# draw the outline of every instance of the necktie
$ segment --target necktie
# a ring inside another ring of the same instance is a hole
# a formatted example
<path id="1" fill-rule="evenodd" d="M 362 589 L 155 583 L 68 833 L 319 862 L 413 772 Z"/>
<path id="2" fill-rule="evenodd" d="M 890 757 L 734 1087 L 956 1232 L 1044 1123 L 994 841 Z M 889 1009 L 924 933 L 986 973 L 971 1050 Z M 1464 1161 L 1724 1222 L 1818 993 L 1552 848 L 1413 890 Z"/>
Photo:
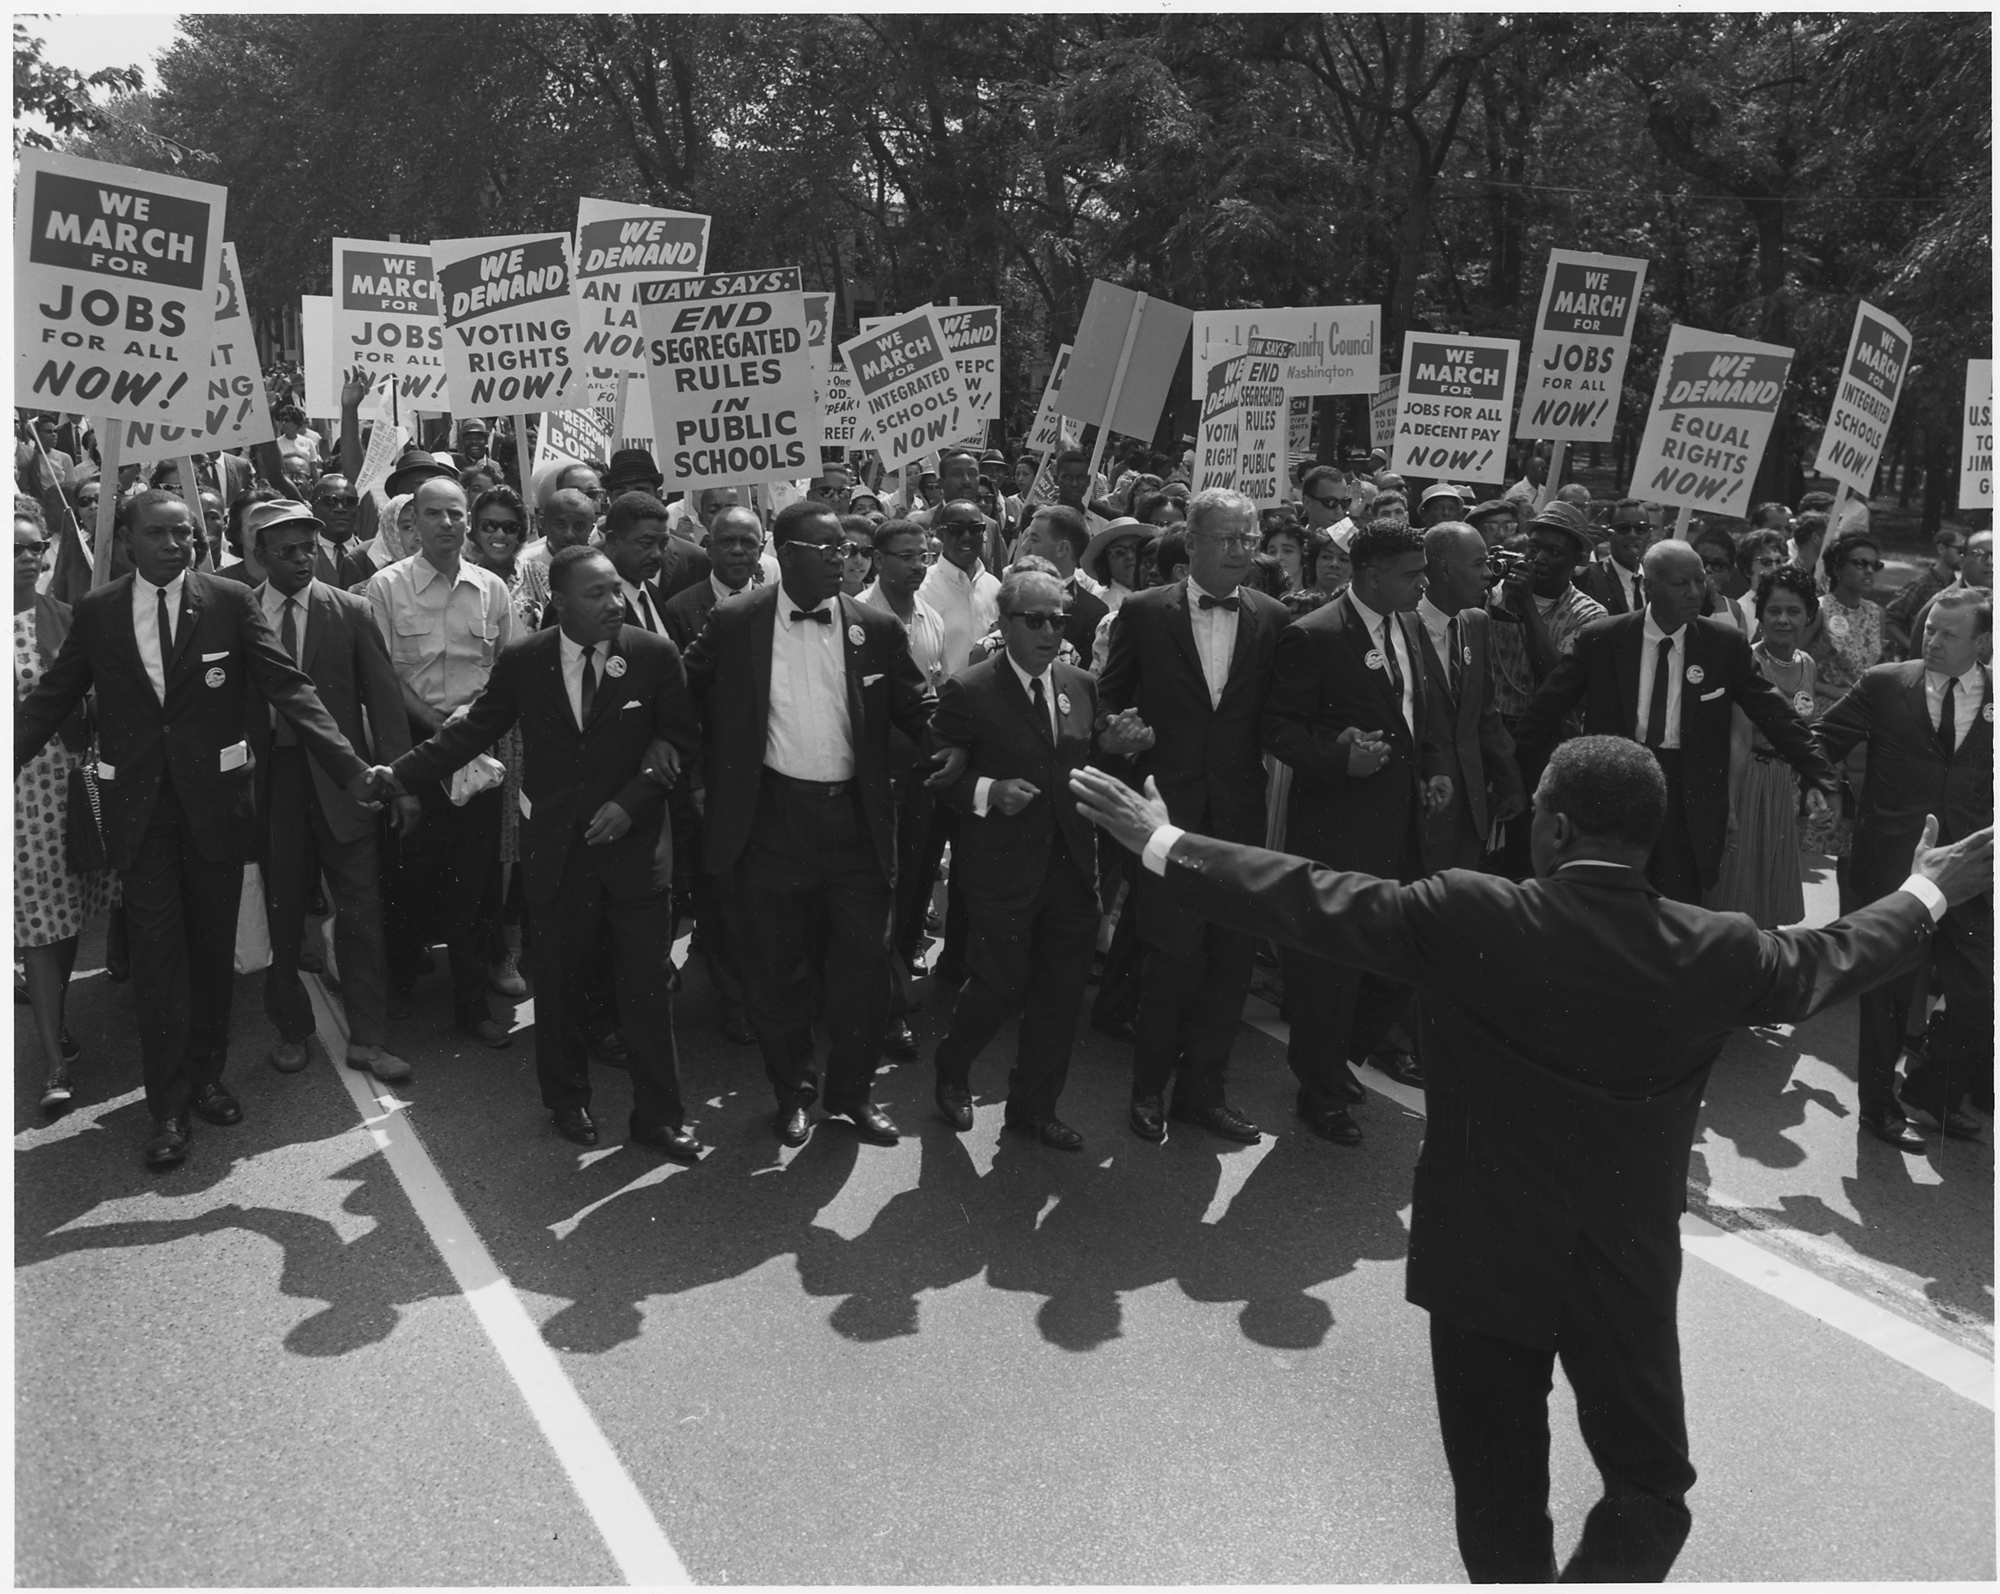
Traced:
<path id="1" fill-rule="evenodd" d="M 1382 623 L 1381 645 L 1391 688 L 1400 712 L 1404 694 L 1404 678 L 1391 641 L 1390 633 L 1391 619 L 1384 615 Z"/>
<path id="2" fill-rule="evenodd" d="M 1947 678 L 1942 696 L 1940 717 L 1936 729 L 1940 747 L 1948 762 L 1955 754 L 1955 703 L 1957 678 Z"/>
<path id="3" fill-rule="evenodd" d="M 293 597 L 287 597 L 284 604 L 281 625 L 281 642 L 288 656 L 295 666 L 300 662 L 296 621 L 297 599 Z M 298 739 L 296 733 L 289 720 L 279 715 L 276 726 L 275 741 L 278 746 L 296 746 Z"/>
<path id="4" fill-rule="evenodd" d="M 1216 597 L 1203 593 L 1199 598 L 1199 607 L 1203 610 L 1223 609 L 1236 613 L 1240 608 L 1240 597 L 1236 595 L 1225 597 Z"/>
<path id="5" fill-rule="evenodd" d="M 597 677 L 594 661 L 595 645 L 583 649 L 580 700 L 580 720 L 582 725 L 587 726 L 593 713 L 597 687 Z"/>
<path id="6" fill-rule="evenodd" d="M 1449 685 L 1454 701 L 1461 695 L 1461 657 L 1457 623 L 1455 615 L 1448 623 L 1446 633 L 1447 671 Z"/>
<path id="7" fill-rule="evenodd" d="M 1053 727 L 1049 716 L 1048 701 L 1042 676 L 1032 677 L 1031 696 L 1038 727 L 1045 741 L 1052 747 L 1055 741 Z"/>
<path id="8" fill-rule="evenodd" d="M 164 587 L 156 587 L 156 623 L 162 680 L 164 684 L 172 653 L 172 619 Z"/>
<path id="9" fill-rule="evenodd" d="M 834 620 L 830 608 L 821 608 L 810 611 L 796 609 L 790 610 L 790 621 L 795 624 L 803 620 L 809 620 L 830 626 Z"/>
<path id="10" fill-rule="evenodd" d="M 1673 669 L 1672 638 L 1662 638 L 1658 646 L 1644 745 L 1656 748 L 1662 746 L 1666 733 L 1668 710 L 1668 689 Z"/>
<path id="11" fill-rule="evenodd" d="M 1633 609 L 1635 611 L 1644 606 L 1645 600 L 1644 581 L 1643 574 L 1635 572 L 1632 577 Z"/>
<path id="12" fill-rule="evenodd" d="M 644 587 L 640 587 L 636 602 L 633 606 L 633 623 L 646 630 L 658 634 L 659 627 L 651 606 L 649 595 Z"/>

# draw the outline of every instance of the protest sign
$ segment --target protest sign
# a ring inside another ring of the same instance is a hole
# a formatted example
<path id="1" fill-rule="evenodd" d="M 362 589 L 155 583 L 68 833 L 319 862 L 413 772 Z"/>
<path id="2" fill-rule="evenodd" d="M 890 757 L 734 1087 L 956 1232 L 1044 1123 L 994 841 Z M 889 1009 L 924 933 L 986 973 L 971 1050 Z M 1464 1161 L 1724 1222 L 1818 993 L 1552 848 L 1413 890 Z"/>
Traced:
<path id="1" fill-rule="evenodd" d="M 966 396 L 968 423 L 960 435 L 977 443 L 984 440 L 986 423 L 999 416 L 1000 311 L 998 306 L 944 307 L 931 306 L 959 375 Z"/>
<path id="2" fill-rule="evenodd" d="M 1413 332 L 1406 335 L 1391 455 L 1391 471 L 1428 478 L 1498 483 L 1505 475 L 1505 446 L 1519 344 L 1516 340 L 1448 336 Z"/>
<path id="3" fill-rule="evenodd" d="M 1379 363 L 1379 305 L 1258 308 L 1196 312 L 1192 319 L 1193 343 L 1192 398 L 1206 397 L 1206 373 L 1214 361 L 1247 353 L 1254 337 L 1290 342 L 1282 379 L 1289 395 L 1308 397 L 1344 394 L 1372 394 L 1377 388 Z"/>
<path id="4" fill-rule="evenodd" d="M 1240 406 L 1244 374 L 1251 357 L 1244 355 L 1212 363 L 1208 368 L 1207 385 L 1198 431 L 1195 466 L 1190 489 L 1195 494 L 1211 488 L 1235 488 L 1240 456 Z"/>
<path id="5" fill-rule="evenodd" d="M 1815 470 L 1839 482 L 1865 499 L 1872 491 L 1888 431 L 1910 363 L 1912 338 L 1905 326 L 1865 301 L 1859 304 L 1846 355 L 1839 371 L 1834 398 L 1820 441 Z"/>
<path id="6" fill-rule="evenodd" d="M 840 346 L 874 445 L 888 468 L 902 467 L 964 435 L 970 424 L 968 403 L 958 371 L 934 312 L 927 308 L 903 315 Z"/>
<path id="7" fill-rule="evenodd" d="M 1963 429 L 1957 506 L 1962 510 L 1994 508 L 1992 399 L 1993 385 L 1993 362 L 1989 359 L 1968 360 L 1962 415 Z"/>
<path id="8" fill-rule="evenodd" d="M 402 425 L 384 422 L 376 425 L 370 433 L 360 472 L 352 485 L 357 496 L 366 495 L 381 486 L 392 472 L 395 460 L 399 458 L 409 434 Z"/>
<path id="9" fill-rule="evenodd" d="M 1069 423 L 1056 411 L 1056 402 L 1072 353 L 1072 345 L 1064 344 L 1057 350 L 1033 424 L 1023 446 L 1024 451 L 1042 456 L 1046 460 L 1056 452 L 1075 445 L 1077 434 Z"/>
<path id="10" fill-rule="evenodd" d="M 1292 462 L 1296 463 L 1311 452 L 1311 440 L 1313 405 L 1311 398 L 1296 394 L 1288 399 L 1287 453 Z"/>
<path id="11" fill-rule="evenodd" d="M 1401 375 L 1397 372 L 1383 376 L 1374 395 L 1370 398 L 1370 448 L 1388 451 L 1394 442 L 1396 418 L 1400 399 Z"/>
<path id="12" fill-rule="evenodd" d="M 536 460 L 556 455 L 579 461 L 608 460 L 611 451 L 610 432 L 595 408 L 571 408 L 551 411 L 544 414 Z"/>
<path id="13" fill-rule="evenodd" d="M 1099 280 L 1094 281 L 1073 345 L 1071 358 L 1055 400 L 1056 412 L 1098 429 L 1092 460 L 1093 476 L 1111 430 L 1136 438 L 1151 438 L 1158 424 L 1161 410 L 1192 324 L 1193 313 L 1179 306 Z"/>
<path id="14" fill-rule="evenodd" d="M 142 463 L 274 441 L 276 433 L 251 331 L 252 319 L 243 295 L 233 242 L 224 242 L 220 279 L 216 288 L 206 408 L 200 426 L 188 427 L 150 421 L 125 421 L 125 461 Z"/>
<path id="15" fill-rule="evenodd" d="M 1631 477 L 1631 495 L 1653 502 L 1735 516 L 1748 514 L 1753 483 L 1788 376 L 1794 351 L 1676 324 L 1670 329 L 1649 414 Z"/>
<path id="16" fill-rule="evenodd" d="M 710 216 L 582 196 L 579 200 L 575 275 L 576 309 L 571 363 L 579 370 L 601 375 L 644 376 L 646 367 L 635 289 L 639 282 L 702 274 L 705 266 L 711 220 Z"/>
<path id="17" fill-rule="evenodd" d="M 442 322 L 437 307 L 437 286 L 429 246 L 335 238 L 332 242 L 334 357 L 337 383 L 356 364 L 383 379 L 394 377 L 404 406 L 435 411 L 449 409 Z"/>
<path id="18" fill-rule="evenodd" d="M 803 295 L 806 323 L 806 342 L 812 357 L 815 374 L 823 374 L 829 369 L 831 361 L 831 327 L 832 295 L 827 293 L 809 292 Z"/>
<path id="19" fill-rule="evenodd" d="M 1292 345 L 1281 340 L 1254 337 L 1249 340 L 1238 403 L 1239 452 L 1235 487 L 1263 509 L 1285 501 L 1287 478 L 1284 444 L 1288 405 L 1282 373 Z"/>
<path id="20" fill-rule="evenodd" d="M 1538 310 L 1531 355 L 1514 436 L 1538 439 L 1605 442 L 1611 441 L 1648 261 L 1567 250 L 1551 250 Z"/>
<path id="21" fill-rule="evenodd" d="M 818 424 L 814 403 L 815 380 L 798 268 L 789 267 L 642 282 L 636 288 L 646 353 L 651 416 L 657 462 L 671 490 L 757 483 L 802 476 L 812 469 Z"/>
<path id="22" fill-rule="evenodd" d="M 17 156 L 15 299 L 17 405 L 197 428 L 205 421 L 215 294 L 220 277 L 226 194 L 222 187 L 37 149 L 22 149 Z"/>
<path id="23" fill-rule="evenodd" d="M 469 414 L 525 413 L 573 407 L 586 402 L 583 382 L 571 360 L 575 307 L 566 233 L 546 233 L 435 241 L 430 245 L 437 276 L 437 298 L 445 329 L 443 344 L 448 391 L 454 396 L 453 408 Z"/>
<path id="24" fill-rule="evenodd" d="M 861 433 L 859 397 L 850 372 L 842 368 L 828 369 L 822 378 L 818 393 L 821 423 L 820 444 L 822 448 L 846 449 L 861 446 L 865 440 Z"/>

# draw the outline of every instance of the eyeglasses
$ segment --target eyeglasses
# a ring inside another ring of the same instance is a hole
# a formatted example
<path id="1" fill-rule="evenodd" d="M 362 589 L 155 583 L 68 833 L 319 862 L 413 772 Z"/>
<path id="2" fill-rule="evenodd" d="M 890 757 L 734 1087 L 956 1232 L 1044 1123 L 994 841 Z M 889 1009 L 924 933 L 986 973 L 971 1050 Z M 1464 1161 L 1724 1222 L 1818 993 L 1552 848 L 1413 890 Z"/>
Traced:
<path id="1" fill-rule="evenodd" d="M 1203 540 L 1217 544 L 1229 551 L 1253 551 L 1259 546 L 1259 537 L 1249 534 L 1222 534 L 1203 532 L 1192 533 Z"/>
<path id="2" fill-rule="evenodd" d="M 317 494 L 313 502 L 322 503 L 337 508 L 355 508 L 358 504 L 358 495 L 351 494 Z"/>
<path id="3" fill-rule="evenodd" d="M 263 549 L 263 557 L 267 563 L 278 560 L 302 563 L 312 560 L 317 552 L 316 542 L 307 541 Z"/>
<path id="4" fill-rule="evenodd" d="M 519 523 L 511 520 L 498 521 L 492 520 L 481 520 L 475 529 L 483 533 L 497 533 L 520 537 L 523 529 Z"/>
<path id="5" fill-rule="evenodd" d="M 29 543 L 16 543 L 15 552 L 17 557 L 26 554 L 39 558 L 46 553 L 53 544 L 48 541 L 38 541 Z"/>
<path id="6" fill-rule="evenodd" d="M 825 563 L 836 563 L 844 561 L 848 548 L 853 545 L 846 543 L 818 543 L 800 540 L 786 543 L 785 547 L 815 554 Z"/>
<path id="7" fill-rule="evenodd" d="M 1309 501 L 1327 508 L 1344 506 L 1348 501 L 1345 497 L 1334 496 L 1323 496 L 1316 494 L 1307 494 Z"/>
<path id="8" fill-rule="evenodd" d="M 969 536 L 983 536 L 985 529 L 984 523 L 956 522 L 938 525 L 934 528 L 940 536 L 964 537 Z"/>
<path id="9" fill-rule="evenodd" d="M 1037 632 L 1051 628 L 1060 629 L 1070 616 L 1065 612 L 1051 613 L 1030 612 L 1009 614 L 1006 618 L 1022 622 L 1029 630 Z"/>
<path id="10" fill-rule="evenodd" d="M 887 559 L 895 559 L 903 562 L 928 566 L 936 563 L 937 554 L 928 547 L 914 550 L 901 552 L 891 550 L 877 549 L 877 557 Z"/>
<path id="11" fill-rule="evenodd" d="M 849 541 L 841 544 L 839 550 L 843 559 L 874 555 L 874 549 L 870 545 Z"/>
<path id="12" fill-rule="evenodd" d="M 1753 570 L 1763 571 L 1767 572 L 1778 568 L 1782 561 L 1777 554 L 1764 554 L 1753 557 L 1751 562 Z"/>

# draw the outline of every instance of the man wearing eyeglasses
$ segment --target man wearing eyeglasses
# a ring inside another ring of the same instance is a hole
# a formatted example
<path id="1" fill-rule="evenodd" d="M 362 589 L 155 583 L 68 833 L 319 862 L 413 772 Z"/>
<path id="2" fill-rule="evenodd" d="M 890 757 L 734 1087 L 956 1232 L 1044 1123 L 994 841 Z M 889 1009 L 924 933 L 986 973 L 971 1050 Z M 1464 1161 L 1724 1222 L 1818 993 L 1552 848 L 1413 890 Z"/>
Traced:
<path id="1" fill-rule="evenodd" d="M 374 565 L 353 543 L 354 525 L 359 499 L 349 479 L 337 470 L 321 476 L 314 486 L 310 508 L 322 527 L 316 537 L 315 580 L 344 588 L 373 575 Z M 345 574 L 352 567 L 354 575 Z"/>
<path id="2" fill-rule="evenodd" d="M 1934 596 L 1954 583 L 1962 566 L 1966 544 L 1965 532 L 1955 527 L 1941 529 L 1934 541 L 1934 557 L 1931 563 L 1895 595 L 1884 607 L 1884 634 L 1890 656 L 1907 659 L 1912 653 L 1913 633 L 1911 623 L 1914 616 Z"/>
<path id="3" fill-rule="evenodd" d="M 1574 586 L 1612 615 L 1635 613 L 1645 605 L 1645 586 L 1640 564 L 1647 549 L 1658 537 L 1645 506 L 1636 500 L 1621 500 L 1613 512 L 1608 539 L 1608 559 L 1584 564 L 1574 578 Z"/>
<path id="4" fill-rule="evenodd" d="M 1316 465 L 1306 472 L 1301 484 L 1303 505 L 1308 529 L 1331 533 L 1347 518 L 1353 490 L 1352 485 L 1340 469 L 1331 465 Z"/>
<path id="5" fill-rule="evenodd" d="M 1278 637 L 1292 617 L 1283 604 L 1242 584 L 1258 544 L 1256 505 L 1228 488 L 1197 493 L 1187 507 L 1188 574 L 1183 580 L 1128 596 L 1113 619 L 1107 661 L 1099 682 L 1100 732 L 1122 738 L 1151 731 L 1155 744 L 1137 760 L 1138 779 L 1152 776 L 1180 828 L 1256 846 L 1266 834 L 1266 774 L 1259 730 Z M 1246 935 L 1201 920 L 1164 899 L 1150 874 L 1139 878 L 1139 933 L 1145 942 L 1129 1126 L 1142 1140 L 1162 1141 L 1169 1117 L 1200 1124 L 1226 1139 L 1255 1144 L 1261 1132 L 1226 1102 L 1225 1074 L 1252 973 L 1253 943 Z M 1164 1104 L 1168 1082 L 1178 1074 L 1171 1114 Z"/>

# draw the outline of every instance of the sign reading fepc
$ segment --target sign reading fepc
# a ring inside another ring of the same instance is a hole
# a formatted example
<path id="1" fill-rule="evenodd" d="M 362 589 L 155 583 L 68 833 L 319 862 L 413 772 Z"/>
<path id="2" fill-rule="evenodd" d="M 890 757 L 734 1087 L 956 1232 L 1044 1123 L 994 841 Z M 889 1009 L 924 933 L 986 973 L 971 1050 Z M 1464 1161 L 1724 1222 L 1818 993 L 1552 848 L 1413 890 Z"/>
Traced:
<path id="1" fill-rule="evenodd" d="M 1794 351 L 1675 324 L 1670 330 L 1650 412 L 1631 478 L 1631 495 L 1653 502 L 1735 516 L 1747 514 L 1754 480 L 1789 373 Z"/>
<path id="2" fill-rule="evenodd" d="M 699 274 L 704 271 L 711 217 L 583 196 L 578 203 L 576 286 L 578 309 L 573 360 L 578 368 L 592 373 L 643 375 L 646 368 L 635 290 L 638 282 Z"/>
<path id="3" fill-rule="evenodd" d="M 220 281 L 225 188 L 40 150 L 23 150 L 18 164 L 15 267 L 17 404 L 122 419 L 199 426 L 205 413 L 216 287 Z"/>
<path id="4" fill-rule="evenodd" d="M 442 323 L 439 317 L 431 252 L 429 246 L 335 238 L 332 242 L 334 359 L 337 377 L 356 365 L 379 376 L 397 378 L 404 403 L 426 410 L 448 409 Z"/>
<path id="5" fill-rule="evenodd" d="M 642 282 L 636 287 L 659 465 L 670 489 L 685 489 L 764 482 L 803 476 L 812 470 L 820 427 L 814 396 L 816 382 L 799 269 L 793 267 Z"/>
<path id="6" fill-rule="evenodd" d="M 1519 349 L 1518 341 L 1411 333 L 1405 337 L 1403 369 L 1391 458 L 1391 470 L 1424 478 L 1498 482 L 1504 475 L 1504 446 Z"/>
<path id="7" fill-rule="evenodd" d="M 433 241 L 432 251 L 445 330 L 444 346 L 449 388 L 456 408 L 470 414 L 521 413 L 574 407 L 587 402 L 569 355 L 575 310 L 565 233 Z"/>
<path id="8" fill-rule="evenodd" d="M 1515 435 L 1523 438 L 1604 442 L 1611 441 L 1647 265 L 1646 260 L 1552 249 L 1545 279 Z"/>

